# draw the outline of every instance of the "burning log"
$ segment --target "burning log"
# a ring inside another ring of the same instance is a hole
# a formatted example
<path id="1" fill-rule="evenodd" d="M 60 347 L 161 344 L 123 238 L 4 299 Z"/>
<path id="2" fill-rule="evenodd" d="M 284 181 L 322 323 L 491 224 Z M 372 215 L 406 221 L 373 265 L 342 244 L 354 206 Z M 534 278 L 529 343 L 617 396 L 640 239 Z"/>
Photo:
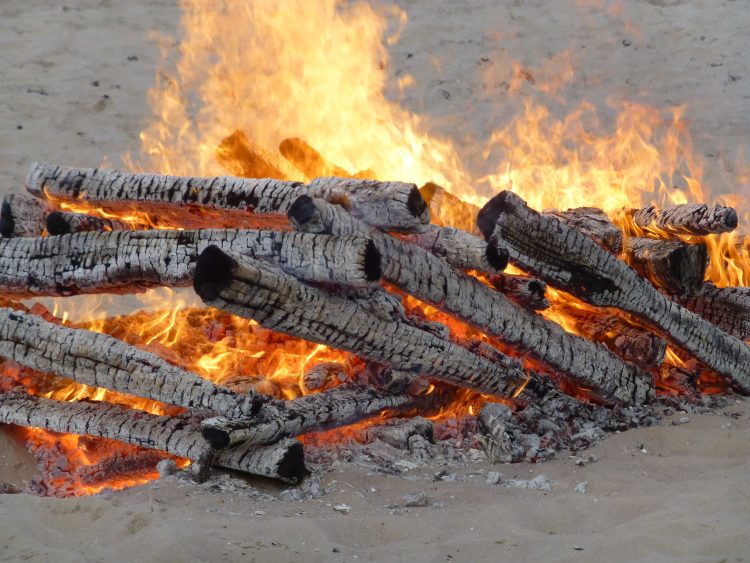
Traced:
<path id="1" fill-rule="evenodd" d="M 170 364 L 153 354 L 129 345 L 108 335 L 81 329 L 75 329 L 46 321 L 35 315 L 0 307 L 0 357 L 12 360 L 31 369 L 64 377 L 92 387 L 99 387 L 188 408 L 206 409 L 227 415 L 251 414 L 257 410 L 258 397 L 253 394 L 241 396 L 185 370 Z"/>
<path id="2" fill-rule="evenodd" d="M 290 162 L 293 166 L 310 178 L 321 177 L 328 177 L 332 176 L 346 178 L 375 179 L 374 171 L 368 170 L 363 170 L 353 174 L 342 168 L 329 162 L 314 148 L 301 138 L 289 138 L 282 141 L 279 146 L 279 150 L 286 160 Z"/>
<path id="3" fill-rule="evenodd" d="M 294 439 L 285 440 L 270 446 L 245 446 L 223 451 L 214 456 L 210 446 L 188 418 L 158 416 L 112 404 L 99 402 L 66 402 L 36 397 L 23 393 L 0 393 L 0 423 L 29 427 L 43 428 L 51 431 L 103 437 L 145 448 L 159 450 L 175 456 L 192 460 L 194 473 L 199 479 L 206 477 L 209 464 L 250 474 L 269 477 L 296 484 L 306 473 L 302 444 Z"/>
<path id="4" fill-rule="evenodd" d="M 721 375 L 731 379 L 742 392 L 750 392 L 750 347 L 667 298 L 618 258 L 603 249 L 586 236 L 560 222 L 557 218 L 541 214 L 531 209 L 515 194 L 506 191 L 493 198 L 482 210 L 477 223 L 488 241 L 508 251 L 512 262 L 556 287 L 598 307 L 614 307 L 633 314 L 651 326 L 678 347 L 690 354 Z"/>
<path id="5" fill-rule="evenodd" d="M 235 258 L 214 247 L 209 247 L 200 256 L 195 273 L 194 288 L 206 304 L 245 318 L 253 319 L 266 328 L 350 352 L 398 370 L 421 374 L 497 396 L 510 397 L 525 385 L 527 378 L 517 362 L 506 357 L 504 363 L 490 361 L 454 344 L 405 323 L 374 316 L 352 301 L 334 296 L 322 289 L 305 285 L 294 278 L 269 268 L 256 260 Z"/>
<path id="6" fill-rule="evenodd" d="M 388 409 L 399 409 L 413 402 L 413 398 L 406 393 L 394 395 L 380 393 L 370 387 L 344 384 L 322 392 L 285 402 L 280 408 L 265 407 L 253 418 L 238 418 L 232 419 L 221 417 L 207 419 L 202 422 L 203 435 L 215 449 L 223 449 L 238 444 L 270 444 L 285 438 L 294 437 L 310 431 L 326 429 L 350 424 Z"/>
<path id="7" fill-rule="evenodd" d="M 688 309 L 699 315 L 729 334 L 744 341 L 750 339 L 750 287 L 726 287 L 720 288 L 709 282 L 703 286 L 702 294 L 694 297 L 679 299 L 680 303 Z"/>
<path id="8" fill-rule="evenodd" d="M 218 161 L 226 170 L 234 176 L 249 178 L 271 178 L 281 180 L 295 180 L 300 179 L 301 175 L 298 171 L 289 166 L 283 159 L 274 154 L 269 150 L 251 141 L 243 131 L 237 130 L 223 140 L 217 148 L 215 153 Z"/>
<path id="9" fill-rule="evenodd" d="M 635 237 L 626 239 L 624 255 L 627 262 L 640 274 L 648 279 L 657 286 L 662 288 L 673 294 L 686 297 L 695 296 L 701 292 L 709 260 L 706 243 L 690 244 L 676 240 L 664 240 Z"/>
<path id="10" fill-rule="evenodd" d="M 62 211 L 55 211 L 48 214 L 45 223 L 47 232 L 51 235 L 61 235 L 80 232 L 101 231 L 123 231 L 132 229 L 129 225 L 115 219 L 99 217 L 78 213 Z"/>
<path id="11" fill-rule="evenodd" d="M 630 213 L 636 225 L 643 228 L 653 227 L 671 234 L 705 235 L 729 232 L 735 229 L 738 224 L 738 217 L 735 209 L 719 205 L 709 206 L 705 204 L 693 203 L 689 204 L 682 204 L 660 210 L 658 210 L 653 204 L 641 209 L 631 211 Z"/>
<path id="12" fill-rule="evenodd" d="M 209 246 L 214 245 L 227 249 L 237 249 L 240 253 L 272 261 L 291 274 L 312 281 L 329 281 L 356 286 L 371 285 L 379 280 L 381 271 L 381 258 L 375 245 L 366 239 L 311 235 L 291 232 L 216 229 L 191 231 L 154 231 L 89 232 L 53 237 L 0 240 L 0 292 L 17 296 L 48 295 L 66 295 L 107 292 L 122 293 L 134 292 L 155 286 L 190 286 L 198 254 Z"/>
<path id="13" fill-rule="evenodd" d="M 558 311 L 563 312 L 576 331 L 594 341 L 602 343 L 613 352 L 626 360 L 647 368 L 660 366 L 664 361 L 666 350 L 666 342 L 661 338 L 643 329 L 633 325 L 619 317 L 596 310 L 558 303 L 554 308 Z"/>
<path id="14" fill-rule="evenodd" d="M 368 227 L 341 208 L 307 196 L 301 196 L 290 209 L 289 218 L 293 226 L 302 231 L 314 233 L 330 233 L 336 236 L 367 236 L 375 242 L 383 256 L 383 277 L 407 293 L 440 309 L 496 337 L 521 352 L 539 361 L 552 373 L 561 374 L 590 389 L 602 399 L 627 403 L 642 403 L 651 398 L 653 393 L 650 377 L 601 346 L 566 332 L 562 327 L 514 303 L 502 294 L 475 279 L 453 269 L 439 258 L 416 246 L 404 243 L 391 236 Z"/>
<path id="15" fill-rule="evenodd" d="M 34 237 L 43 235 L 45 223 L 45 217 L 48 211 L 44 203 L 34 198 L 18 194 L 9 194 L 4 197 L 0 206 L 0 235 L 5 238 L 18 237 Z"/>
<path id="16" fill-rule="evenodd" d="M 435 183 L 428 182 L 418 190 L 429 207 L 433 220 L 439 225 L 453 227 L 471 233 L 478 234 L 475 218 L 479 208 L 462 200 Z"/>
<path id="17" fill-rule="evenodd" d="M 322 390 L 340 384 L 345 380 L 347 375 L 345 366 L 339 363 L 333 362 L 322 362 L 305 371 L 302 377 L 302 388 L 308 392 Z"/>
<path id="18" fill-rule="evenodd" d="M 547 285 L 539 279 L 526 276 L 506 274 L 498 274 L 487 277 L 492 286 L 517 304 L 531 310 L 543 310 L 548 308 L 550 304 L 546 296 Z"/>
<path id="19" fill-rule="evenodd" d="M 565 211 L 555 210 L 545 210 L 544 214 L 553 215 L 570 227 L 576 229 L 592 239 L 608 250 L 619 255 L 623 249 L 623 232 L 613 224 L 606 213 L 601 209 L 590 207 L 579 207 Z"/>
<path id="20" fill-rule="evenodd" d="M 163 214 L 177 226 L 188 228 L 229 226 L 238 227 L 279 226 L 280 214 L 285 214 L 295 199 L 303 194 L 344 203 L 354 215 L 377 227 L 392 230 L 409 230 L 429 221 L 429 210 L 414 184 L 338 178 L 318 178 L 306 187 L 303 183 L 270 179 L 254 179 L 230 177 L 201 178 L 143 174 L 131 174 L 115 170 L 73 168 L 42 163 L 32 163 L 26 181 L 27 188 L 34 196 L 61 201 L 94 205 L 112 213 L 136 210 L 156 216 Z"/>
<path id="21" fill-rule="evenodd" d="M 470 270 L 476 270 L 492 274 L 501 272 L 507 267 L 508 259 L 506 254 L 498 251 L 479 237 L 470 233 L 451 227 L 440 227 L 433 225 L 427 225 L 423 230 L 417 233 L 405 235 L 402 240 L 414 244 L 431 252 L 456 268 Z"/>

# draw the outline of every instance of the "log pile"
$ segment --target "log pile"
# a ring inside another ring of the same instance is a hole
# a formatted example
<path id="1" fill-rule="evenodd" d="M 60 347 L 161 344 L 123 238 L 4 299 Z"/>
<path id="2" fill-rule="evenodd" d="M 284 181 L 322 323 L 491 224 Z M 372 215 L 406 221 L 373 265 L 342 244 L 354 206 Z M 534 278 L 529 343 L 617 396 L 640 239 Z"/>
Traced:
<path id="1" fill-rule="evenodd" d="M 493 405 L 498 399 L 519 409 L 540 408 L 540 397 L 570 406 L 577 396 L 607 406 L 637 408 L 654 400 L 668 345 L 702 370 L 727 379 L 739 392 L 750 392 L 750 350 L 742 340 L 750 337 L 750 293 L 743 288 L 720 288 L 704 281 L 708 264 L 707 245 L 672 237 L 722 232 L 737 226 L 732 208 L 700 206 L 635 210 L 626 215 L 646 233 L 639 238 L 613 224 L 603 211 L 591 208 L 534 212 L 515 194 L 503 191 L 480 210 L 462 202 L 438 186 L 378 181 L 367 171 L 352 173 L 329 162 L 302 139 L 286 139 L 276 153 L 263 150 L 237 131 L 217 148 L 217 158 L 235 177 L 189 178 L 32 163 L 27 179 L 28 196 L 7 196 L 0 211 L 0 295 L 13 299 L 93 293 L 135 293 L 151 287 L 192 287 L 205 305 L 254 322 L 269 330 L 340 350 L 358 358 L 356 366 L 323 362 L 299 374 L 302 396 L 281 401 L 252 388 L 211 382 L 179 362 L 105 334 L 77 328 L 9 301 L 0 306 L 0 357 L 10 369 L 0 377 L 0 423 L 114 440 L 189 461 L 193 477 L 203 479 L 215 466 L 297 483 L 306 473 L 302 435 L 381 416 L 426 414 L 464 392 L 488 402 L 477 422 L 491 459 L 515 462 L 525 456 L 509 429 L 514 410 Z M 107 391 L 104 400 L 62 401 L 43 385 L 49 379 Z M 264 374 L 227 374 L 233 382 Z M 423 432 L 414 440 L 424 447 L 432 434 Z M 524 273 L 505 273 L 509 261 Z"/>

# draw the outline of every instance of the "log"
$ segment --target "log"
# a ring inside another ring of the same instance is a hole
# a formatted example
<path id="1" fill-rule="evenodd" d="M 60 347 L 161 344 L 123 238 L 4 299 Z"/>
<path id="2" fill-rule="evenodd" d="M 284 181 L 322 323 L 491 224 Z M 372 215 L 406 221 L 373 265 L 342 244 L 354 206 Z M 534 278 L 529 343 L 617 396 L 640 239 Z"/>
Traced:
<path id="1" fill-rule="evenodd" d="M 582 207 L 565 210 L 544 210 L 545 214 L 553 215 L 568 226 L 581 232 L 611 252 L 619 255 L 623 249 L 623 232 L 613 224 L 606 213 L 601 209 L 590 207 Z"/>
<path id="2" fill-rule="evenodd" d="M 30 167 L 26 181 L 28 192 L 40 198 L 98 207 L 109 213 L 125 212 L 147 214 L 156 224 L 188 228 L 213 227 L 280 227 L 287 221 L 282 217 L 296 198 L 304 194 L 345 203 L 353 214 L 376 227 L 392 230 L 410 230 L 429 222 L 429 210 L 414 184 L 338 178 L 318 178 L 308 185 L 290 181 L 228 177 L 201 178 L 127 173 L 115 170 L 74 168 L 35 162 Z"/>
<path id="3" fill-rule="evenodd" d="M 43 428 L 51 431 L 107 438 L 145 448 L 159 450 L 178 457 L 189 459 L 199 465 L 211 461 L 215 466 L 278 479 L 295 484 L 307 474 L 302 445 L 298 440 L 290 439 L 270 446 L 252 447 L 243 446 L 223 451 L 213 457 L 210 446 L 188 418 L 159 416 L 103 402 L 66 402 L 31 396 L 25 393 L 12 392 L 0 394 L 0 423 L 28 427 Z"/>
<path id="4" fill-rule="evenodd" d="M 535 360 L 535 369 L 539 368 L 538 363 L 551 374 L 561 374 L 587 388 L 604 400 L 626 403 L 641 403 L 651 398 L 653 394 L 650 377 L 601 346 L 566 332 L 559 325 L 517 305 L 502 294 L 473 278 L 453 269 L 439 258 L 414 245 L 406 244 L 387 234 L 378 232 L 352 217 L 344 208 L 302 195 L 290 209 L 289 220 L 296 229 L 316 233 L 330 233 L 336 236 L 368 236 L 377 244 L 383 258 L 383 278 L 407 293 L 434 306 L 460 320 L 470 324 L 508 344 L 516 351 Z"/>
<path id="5" fill-rule="evenodd" d="M 581 300 L 598 307 L 614 307 L 634 315 L 676 346 L 701 361 L 708 367 L 721 375 L 732 379 L 738 388 L 745 393 L 750 392 L 750 348 L 743 342 L 725 333 L 704 319 L 667 298 L 620 259 L 603 249 L 586 236 L 560 222 L 557 218 L 543 215 L 529 208 L 521 198 L 514 194 L 506 191 L 493 198 L 482 210 L 478 218 L 478 225 L 488 241 L 508 250 L 511 261 L 526 271 L 543 279 L 553 286 L 573 294 Z"/>
<path id="6" fill-rule="evenodd" d="M 280 156 L 250 140 L 242 130 L 236 130 L 219 144 L 215 152 L 218 162 L 233 176 L 248 178 L 271 178 L 281 180 L 300 180 L 305 176 L 292 167 Z"/>
<path id="7" fill-rule="evenodd" d="M 156 286 L 187 286 L 191 284 L 197 258 L 201 251 L 212 245 L 271 261 L 290 274 L 312 281 L 334 282 L 357 286 L 372 285 L 380 279 L 381 259 L 375 244 L 363 238 L 319 236 L 290 232 L 216 229 L 191 231 L 154 231 L 91 232 L 40 238 L 0 239 L 0 292 L 18 297 L 48 295 L 70 295 L 90 293 L 130 293 Z"/>
<path id="8" fill-rule="evenodd" d="M 0 208 L 0 235 L 5 238 L 18 237 L 34 237 L 43 235 L 45 225 L 45 217 L 48 211 L 46 205 L 38 199 L 19 194 L 9 194 L 4 196 Z"/>
<path id="9" fill-rule="evenodd" d="M 664 361 L 666 350 L 666 344 L 665 340 L 650 332 L 634 325 L 617 316 L 598 310 L 593 310 L 563 303 L 556 303 L 554 310 L 566 314 L 566 319 L 578 333 L 596 342 L 601 343 L 622 358 L 645 368 L 659 367 Z"/>
<path id="10" fill-rule="evenodd" d="M 429 182 L 422 186 L 419 190 L 430 211 L 434 223 L 440 226 L 450 226 L 474 234 L 479 234 L 476 225 L 476 218 L 479 208 L 462 200 L 435 183 Z"/>
<path id="11" fill-rule="evenodd" d="M 703 203 L 693 203 L 689 204 L 681 204 L 659 210 L 652 204 L 644 208 L 630 211 L 633 220 L 636 225 L 643 228 L 655 228 L 670 234 L 705 235 L 729 232 L 737 228 L 738 222 L 737 212 L 734 208 L 718 205 L 709 206 Z"/>
<path id="12" fill-rule="evenodd" d="M 370 416 L 377 415 L 386 410 L 403 408 L 412 402 L 412 397 L 406 393 L 394 395 L 380 393 L 368 386 L 344 384 L 316 394 L 313 394 L 289 401 L 279 408 L 263 408 L 256 417 L 231 419 L 224 417 L 207 418 L 202 422 L 203 436 L 215 449 L 222 449 L 238 444 L 271 444 L 285 438 L 295 437 L 310 431 L 327 429 L 352 424 Z"/>
<path id="13" fill-rule="evenodd" d="M 305 174 L 308 178 L 323 177 L 328 177 L 332 176 L 346 178 L 376 179 L 373 170 L 363 170 L 353 174 L 342 168 L 329 162 L 314 148 L 308 144 L 305 140 L 298 138 L 289 138 L 282 141 L 279 146 L 279 150 L 286 160 L 290 162 L 293 166 Z"/>
<path id="14" fill-rule="evenodd" d="M 346 367 L 340 363 L 332 362 L 322 362 L 317 364 L 303 373 L 301 386 L 303 390 L 308 393 L 325 389 L 338 385 L 346 380 L 347 376 Z"/>
<path id="15" fill-rule="evenodd" d="M 61 235 L 80 232 L 101 231 L 118 231 L 131 230 L 131 225 L 114 219 L 89 215 L 81 213 L 62 211 L 54 211 L 47 215 L 45 224 L 48 235 Z M 132 228 L 146 228 L 148 225 L 137 225 L 133 224 Z"/>
<path id="16" fill-rule="evenodd" d="M 717 287 L 708 281 L 703 287 L 703 291 L 700 295 L 688 298 L 676 298 L 683 306 L 704 318 L 727 333 L 743 341 L 750 339 L 750 287 Z"/>
<path id="17" fill-rule="evenodd" d="M 510 299 L 519 305 L 531 310 L 545 310 L 551 305 L 546 296 L 547 286 L 544 282 L 536 278 L 521 275 L 501 274 L 492 275 L 487 278 L 491 285 Z"/>
<path id="18" fill-rule="evenodd" d="M 35 315 L 7 308 L 0 308 L 0 356 L 32 369 L 70 379 L 92 387 L 99 387 L 188 408 L 206 409 L 227 415 L 237 416 L 243 413 L 251 414 L 256 412 L 262 399 L 254 394 L 238 395 L 199 376 L 170 364 L 153 354 L 129 345 L 108 335 L 81 329 L 76 329 L 49 322 Z"/>
<path id="19" fill-rule="evenodd" d="M 497 252 L 493 245 L 488 245 L 482 238 L 467 232 L 451 227 L 440 227 L 436 225 L 426 225 L 420 232 L 404 235 L 402 239 L 406 242 L 416 245 L 438 256 L 457 269 L 474 270 L 494 274 L 501 272 L 507 267 L 508 257 L 503 253 Z"/>
<path id="20" fill-rule="evenodd" d="M 528 380 L 517 361 L 505 357 L 503 363 L 489 361 L 457 345 L 405 323 L 374 316 L 353 301 L 332 295 L 323 289 L 305 285 L 295 278 L 270 269 L 256 260 L 232 256 L 215 247 L 209 247 L 200 256 L 195 272 L 194 289 L 206 304 L 245 318 L 253 319 L 265 328 L 354 353 L 364 358 L 399 370 L 425 375 L 493 395 L 510 398 Z"/>
<path id="21" fill-rule="evenodd" d="M 690 244 L 677 240 L 666 240 L 636 237 L 631 237 L 626 240 L 624 247 L 624 257 L 626 262 L 644 277 L 648 279 L 656 286 L 664 289 L 673 294 L 686 297 L 698 295 L 702 290 L 705 276 L 709 261 L 708 251 L 705 243 Z"/>
<path id="22" fill-rule="evenodd" d="M 513 463 L 522 460 L 524 456 L 524 450 L 522 446 L 514 441 L 508 430 L 512 420 L 512 411 L 505 405 L 498 403 L 486 403 L 482 408 L 477 418 L 479 427 L 483 434 L 481 441 L 489 461 L 493 463 Z"/>

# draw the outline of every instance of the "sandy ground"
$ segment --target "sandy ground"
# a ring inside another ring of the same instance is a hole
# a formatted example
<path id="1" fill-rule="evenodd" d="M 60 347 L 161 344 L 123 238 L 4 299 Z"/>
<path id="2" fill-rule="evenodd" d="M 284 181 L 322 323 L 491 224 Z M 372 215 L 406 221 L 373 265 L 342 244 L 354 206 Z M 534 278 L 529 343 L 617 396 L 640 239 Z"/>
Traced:
<path id="1" fill-rule="evenodd" d="M 349 470 L 326 477 L 335 491 L 315 501 L 266 502 L 168 481 L 97 498 L 60 500 L 11 495 L 0 497 L 0 560 L 94 560 L 415 561 L 582 560 L 603 561 L 742 561 L 748 559 L 750 516 L 750 411 L 746 402 L 727 409 L 741 416 L 696 416 L 688 424 L 637 430 L 614 436 L 594 450 L 600 461 L 580 468 L 565 458 L 539 466 L 470 467 L 464 472 L 498 470 L 507 477 L 546 474 L 557 483 L 550 492 L 517 490 L 484 484 L 482 474 L 447 484 L 428 479 L 438 468 L 415 471 L 414 481 Z M 500 68 L 515 60 L 531 67 L 568 49 L 577 73 L 568 91 L 570 104 L 582 100 L 628 99 L 666 108 L 690 101 L 687 116 L 699 151 L 706 159 L 706 174 L 721 191 L 732 190 L 733 155 L 750 136 L 750 67 L 747 56 L 750 7 L 745 1 L 654 0 L 619 3 L 586 1 L 459 0 L 439 3 L 422 0 L 403 0 L 410 19 L 399 43 L 390 49 L 392 75 L 413 74 L 416 84 L 403 95 L 402 104 L 432 119 L 433 130 L 454 139 L 464 159 L 476 170 L 481 170 L 481 157 L 474 148 L 518 108 L 518 101 L 507 96 L 508 84 L 489 75 L 477 82 L 478 67 L 488 62 Z M 171 0 L 146 1 L 76 0 L 63 5 L 49 0 L 3 0 L 0 13 L 0 190 L 20 190 L 29 161 L 42 159 L 86 166 L 108 161 L 118 166 L 120 154 L 138 149 L 138 134 L 148 113 L 145 95 L 153 80 L 159 54 L 148 33 L 175 31 L 180 11 Z M 0 441 L 0 470 L 4 481 L 22 481 L 29 471 L 21 453 L 5 440 Z M 432 506 L 394 511 L 385 506 L 399 504 L 403 495 L 425 488 Z M 342 502 L 352 505 L 349 515 L 338 514 L 328 506 Z M 590 483 L 587 495 L 572 491 L 580 480 Z"/>

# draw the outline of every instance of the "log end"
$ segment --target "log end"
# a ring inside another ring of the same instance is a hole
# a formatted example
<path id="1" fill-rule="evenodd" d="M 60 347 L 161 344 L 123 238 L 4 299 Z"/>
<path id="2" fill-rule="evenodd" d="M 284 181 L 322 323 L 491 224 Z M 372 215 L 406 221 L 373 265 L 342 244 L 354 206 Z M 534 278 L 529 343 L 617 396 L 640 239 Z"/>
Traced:
<path id="1" fill-rule="evenodd" d="M 412 215 L 417 218 L 422 217 L 423 214 L 427 212 L 428 206 L 425 200 L 415 184 L 410 190 L 407 201 L 407 208 Z"/>
<path id="2" fill-rule="evenodd" d="M 725 212 L 723 217 L 724 219 L 724 224 L 728 230 L 735 230 L 738 226 L 738 217 L 737 213 L 735 209 L 731 207 L 724 207 Z"/>
<path id="3" fill-rule="evenodd" d="M 312 197 L 305 195 L 301 195 L 291 205 L 287 213 L 290 223 L 297 229 L 309 232 L 308 227 L 314 224 L 319 212 Z"/>
<path id="4" fill-rule="evenodd" d="M 305 464 L 303 444 L 298 440 L 288 447 L 277 467 L 277 473 L 279 477 L 291 483 L 298 483 L 310 473 Z"/>
<path id="5" fill-rule="evenodd" d="M 504 271 L 508 265 L 509 261 L 509 254 L 507 250 L 503 248 L 499 248 L 497 245 L 487 244 L 485 255 L 488 263 L 498 272 Z"/>
<path id="6" fill-rule="evenodd" d="M 376 282 L 380 280 L 382 276 L 382 257 L 380 252 L 376 245 L 372 240 L 368 240 L 366 244 L 364 259 L 364 271 L 366 280 L 370 282 Z"/>
<path id="7" fill-rule="evenodd" d="M 492 236 L 498 219 L 501 214 L 512 211 L 517 208 L 525 206 L 525 202 L 517 195 L 509 191 L 504 191 L 491 199 L 479 212 L 477 216 L 477 226 L 485 238 L 488 239 Z"/>
<path id="8" fill-rule="evenodd" d="M 4 237 L 12 237 L 14 232 L 15 224 L 13 217 L 11 205 L 7 200 L 3 200 L 2 204 L 0 207 L 0 234 Z"/>
<path id="9" fill-rule="evenodd" d="M 209 426 L 203 426 L 201 432 L 203 436 L 213 449 L 220 450 L 228 448 L 231 444 L 229 433 L 226 430 Z"/>
<path id="10" fill-rule="evenodd" d="M 62 212 L 56 211 L 49 214 L 46 219 L 46 224 L 45 224 L 47 232 L 51 235 L 60 235 L 69 234 L 71 231 L 69 223 L 66 221 Z"/>
<path id="11" fill-rule="evenodd" d="M 228 286 L 231 280 L 232 273 L 238 263 L 216 246 L 213 245 L 208 247 L 200 254 L 196 266 L 193 285 L 196 292 L 204 301 L 211 301 L 219 297 L 220 292 Z"/>

